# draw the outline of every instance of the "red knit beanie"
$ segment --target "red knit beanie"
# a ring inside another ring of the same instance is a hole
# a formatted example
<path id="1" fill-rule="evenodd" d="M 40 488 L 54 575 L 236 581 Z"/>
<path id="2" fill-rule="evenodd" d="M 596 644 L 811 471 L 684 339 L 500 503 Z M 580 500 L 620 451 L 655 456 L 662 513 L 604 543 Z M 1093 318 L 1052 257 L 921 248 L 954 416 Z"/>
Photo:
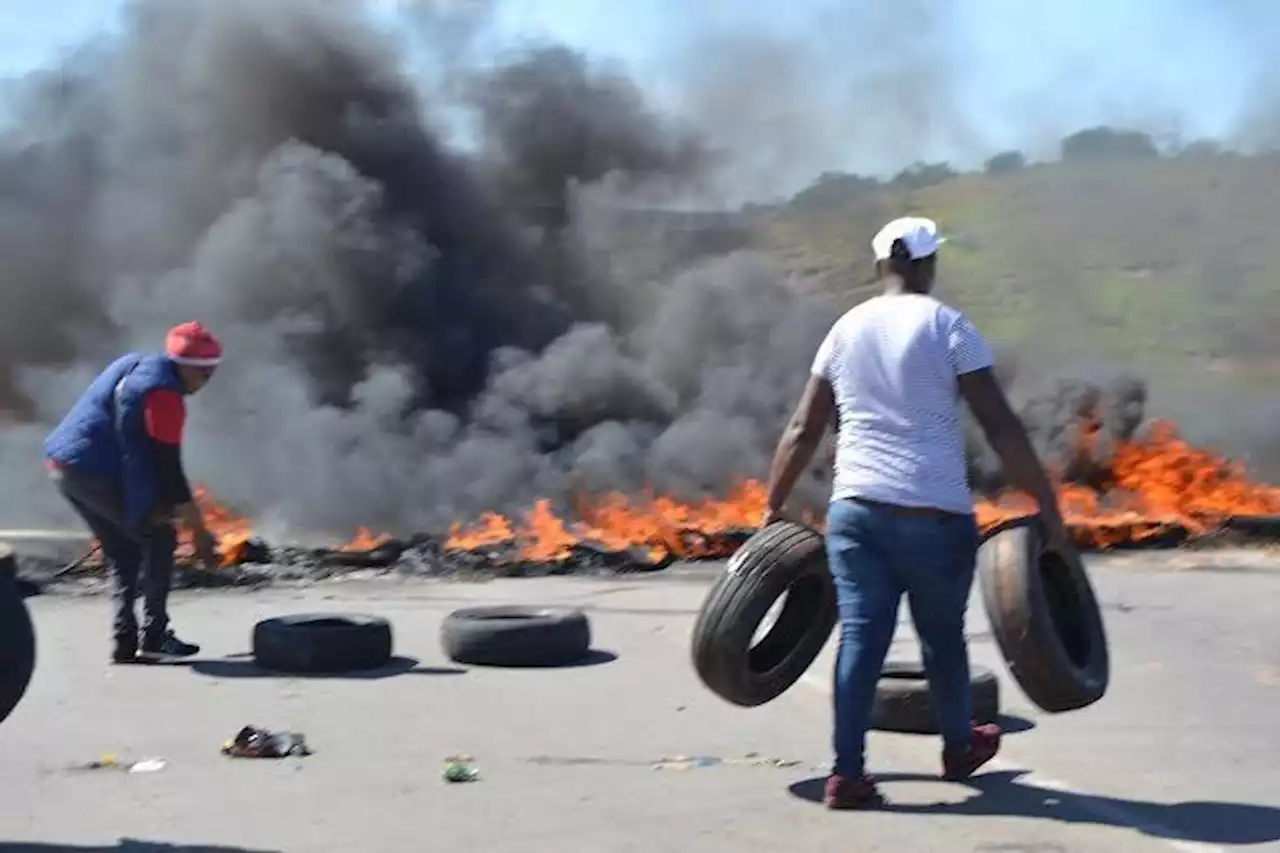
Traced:
<path id="1" fill-rule="evenodd" d="M 165 351 L 167 356 L 177 364 L 195 367 L 213 367 L 221 363 L 222 347 L 216 338 L 198 322 L 192 321 L 177 325 L 168 331 L 165 341 Z"/>

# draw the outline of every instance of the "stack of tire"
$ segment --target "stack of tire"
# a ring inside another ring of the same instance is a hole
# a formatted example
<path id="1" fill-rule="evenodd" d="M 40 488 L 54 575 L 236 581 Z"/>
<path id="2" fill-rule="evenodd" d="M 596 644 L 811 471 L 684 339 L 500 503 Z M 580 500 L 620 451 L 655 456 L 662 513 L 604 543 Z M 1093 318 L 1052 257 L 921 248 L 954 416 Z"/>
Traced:
<path id="1" fill-rule="evenodd" d="M 736 552 L 706 597 L 692 632 L 692 657 L 695 670 L 706 686 L 726 701 L 746 708 L 765 704 L 785 692 L 808 670 L 830 637 L 837 620 L 834 587 L 828 571 L 823 538 L 817 531 L 793 522 L 778 522 L 759 531 Z M 1088 577 L 1077 554 L 1045 550 L 1035 517 L 1009 522 L 987 533 L 978 555 L 978 578 L 993 634 L 1014 679 L 1033 704 L 1051 714 L 1084 708 L 1104 696 L 1109 682 L 1109 653 L 1101 612 Z M 884 667 L 873 710 L 872 726 L 877 729 L 930 733 L 937 731 L 925 673 L 919 663 L 890 662 Z M 1000 714 L 999 680 L 991 670 L 974 665 L 971 680 L 977 721 L 993 722 Z M 785 600 L 771 628 L 757 641 L 756 636 L 766 615 L 785 594 Z"/>

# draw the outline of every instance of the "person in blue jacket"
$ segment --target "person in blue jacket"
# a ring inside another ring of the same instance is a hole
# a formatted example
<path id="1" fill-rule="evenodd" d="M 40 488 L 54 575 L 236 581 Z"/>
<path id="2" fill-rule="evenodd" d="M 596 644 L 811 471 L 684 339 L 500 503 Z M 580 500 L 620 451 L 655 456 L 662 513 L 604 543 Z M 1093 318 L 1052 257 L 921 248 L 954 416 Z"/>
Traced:
<path id="1" fill-rule="evenodd" d="M 221 360 L 221 345 L 211 333 L 196 321 L 174 326 L 166 336 L 164 354 L 127 353 L 107 366 L 47 437 L 44 446 L 46 464 L 61 493 L 96 536 L 111 571 L 114 608 L 112 661 L 116 663 L 145 662 L 164 657 L 186 657 L 198 653 L 200 646 L 180 640 L 170 628 L 167 609 L 176 545 L 175 520 L 193 531 L 197 556 L 210 569 L 217 564 L 216 544 L 192 495 L 181 461 L 181 442 L 186 417 L 184 397 L 201 389 L 209 381 Z M 140 635 L 135 605 L 141 581 L 144 603 L 144 617 Z"/>

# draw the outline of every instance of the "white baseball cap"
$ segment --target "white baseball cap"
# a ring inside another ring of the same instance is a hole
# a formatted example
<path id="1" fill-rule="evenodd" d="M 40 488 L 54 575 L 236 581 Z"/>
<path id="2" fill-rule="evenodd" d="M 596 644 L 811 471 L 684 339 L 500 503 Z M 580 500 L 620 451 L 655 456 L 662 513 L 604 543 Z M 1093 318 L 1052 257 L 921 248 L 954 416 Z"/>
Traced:
<path id="1" fill-rule="evenodd" d="M 920 217 L 902 217 L 885 224 L 871 241 L 876 260 L 884 260 L 890 257 L 892 246 L 896 240 L 902 240 L 912 260 L 924 258 L 936 253 L 940 245 L 947 241 L 939 235 L 936 223 L 931 219 Z"/>

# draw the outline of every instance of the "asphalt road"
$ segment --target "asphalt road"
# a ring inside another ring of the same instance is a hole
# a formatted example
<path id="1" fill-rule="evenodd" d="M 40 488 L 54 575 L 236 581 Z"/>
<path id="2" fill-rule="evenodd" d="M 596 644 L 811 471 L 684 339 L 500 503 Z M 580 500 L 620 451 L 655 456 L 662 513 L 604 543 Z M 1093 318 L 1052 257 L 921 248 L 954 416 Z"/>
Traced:
<path id="1" fill-rule="evenodd" d="M 113 668 L 106 665 L 107 601 L 97 597 L 44 596 L 30 601 L 39 633 L 40 663 L 27 699 L 0 728 L 0 851 L 403 851 L 767 851 L 1149 851 L 1280 850 L 1280 575 L 1267 559 L 1183 554 L 1124 558 L 1094 565 L 1113 649 L 1113 691 L 1093 708 L 1054 718 L 1037 715 L 1006 679 L 1003 699 L 1015 729 L 992 771 L 961 785 L 938 781 L 938 743 L 931 737 L 872 734 L 869 759 L 893 804 L 881 813 L 827 813 L 817 802 L 829 755 L 829 649 L 802 683 L 774 703 L 750 711 L 729 706 L 702 688 L 688 665 L 687 636 L 710 575 L 706 567 L 628 580 L 541 579 L 458 584 L 390 580 L 333 582 L 307 589 L 178 594 L 172 608 L 180 632 L 205 644 L 203 656 L 189 665 Z M 601 654 L 594 665 L 550 671 L 512 671 L 455 667 L 444 658 L 437 639 L 438 622 L 450 610 L 477 601 L 568 604 L 588 610 Z M 370 678 L 295 679 L 263 675 L 244 658 L 255 619 L 318 609 L 386 614 L 394 623 L 399 664 Z M 219 744 L 247 723 L 303 731 L 317 753 L 304 759 L 241 761 L 220 756 Z M 460 751 L 474 755 L 483 777 L 472 784 L 447 785 L 439 777 L 443 757 Z M 107 752 L 126 762 L 161 756 L 167 765 L 153 774 L 75 768 Z M 978 608 L 970 619 L 973 654 L 1002 673 Z M 661 762 L 678 756 L 715 758 L 689 770 Z M 892 655 L 911 658 L 914 644 L 905 625 Z"/>

